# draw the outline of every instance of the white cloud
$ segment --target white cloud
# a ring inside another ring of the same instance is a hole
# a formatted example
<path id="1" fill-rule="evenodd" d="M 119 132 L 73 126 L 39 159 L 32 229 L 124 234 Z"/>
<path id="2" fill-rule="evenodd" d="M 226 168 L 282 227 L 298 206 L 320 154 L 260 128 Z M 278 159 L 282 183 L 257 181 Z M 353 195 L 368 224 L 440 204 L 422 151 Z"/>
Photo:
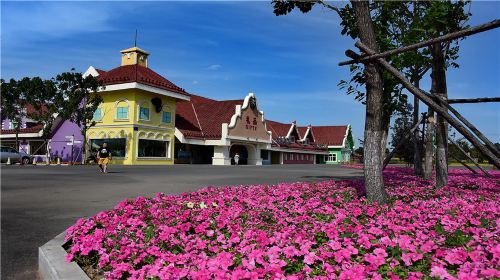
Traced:
<path id="1" fill-rule="evenodd" d="M 209 66 L 205 69 L 208 70 L 213 70 L 211 71 L 219 70 L 222 66 L 219 64 L 213 64 Z"/>

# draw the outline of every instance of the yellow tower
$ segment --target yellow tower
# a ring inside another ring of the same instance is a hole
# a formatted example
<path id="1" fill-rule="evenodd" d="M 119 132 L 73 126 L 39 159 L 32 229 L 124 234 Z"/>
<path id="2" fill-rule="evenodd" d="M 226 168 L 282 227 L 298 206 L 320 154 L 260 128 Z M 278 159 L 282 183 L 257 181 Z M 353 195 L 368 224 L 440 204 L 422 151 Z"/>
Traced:
<path id="1" fill-rule="evenodd" d="M 122 59 L 121 66 L 132 65 L 137 65 L 145 67 L 148 67 L 147 58 L 148 60 L 149 53 L 137 47 L 131 47 L 133 48 L 126 49 L 121 51 L 122 55 Z"/>

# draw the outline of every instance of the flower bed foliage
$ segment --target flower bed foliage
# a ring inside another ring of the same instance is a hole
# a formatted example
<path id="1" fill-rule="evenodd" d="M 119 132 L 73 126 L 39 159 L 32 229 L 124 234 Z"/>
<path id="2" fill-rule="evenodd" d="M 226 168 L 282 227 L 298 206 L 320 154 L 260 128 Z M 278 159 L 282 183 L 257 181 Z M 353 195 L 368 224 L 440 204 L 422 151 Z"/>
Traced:
<path id="1" fill-rule="evenodd" d="M 330 279 L 334 278 L 345 279 L 416 279 L 434 277 L 438 279 L 460 279 L 499 278 L 500 248 L 499 238 L 500 222 L 500 172 L 492 179 L 471 175 L 463 171 L 451 171 L 450 185 L 440 190 L 433 190 L 432 183 L 411 176 L 411 170 L 391 168 L 384 173 L 391 200 L 388 205 L 380 206 L 358 197 L 363 183 L 359 181 L 279 184 L 275 186 L 265 185 L 211 188 L 175 196 L 159 194 L 153 198 L 140 197 L 122 201 L 113 210 L 102 212 L 91 218 L 78 220 L 76 224 L 68 229 L 66 239 L 71 243 L 67 259 L 98 269 L 107 279 L 187 279 L 300 279 L 307 278 Z"/>

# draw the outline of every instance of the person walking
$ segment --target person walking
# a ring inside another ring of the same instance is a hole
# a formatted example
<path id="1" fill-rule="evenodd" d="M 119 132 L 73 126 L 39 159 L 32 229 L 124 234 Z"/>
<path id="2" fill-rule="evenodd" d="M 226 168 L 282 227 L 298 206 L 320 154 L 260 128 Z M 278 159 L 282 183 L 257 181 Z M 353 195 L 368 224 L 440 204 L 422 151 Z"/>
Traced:
<path id="1" fill-rule="evenodd" d="M 109 162 L 111 159 L 111 152 L 109 148 L 108 149 L 107 144 L 105 141 L 99 149 L 97 154 L 98 162 L 100 168 L 102 173 L 107 173 L 107 166 Z"/>
<path id="2" fill-rule="evenodd" d="M 238 165 L 239 163 L 239 159 L 240 157 L 238 153 L 236 153 L 234 157 L 235 165 Z"/>

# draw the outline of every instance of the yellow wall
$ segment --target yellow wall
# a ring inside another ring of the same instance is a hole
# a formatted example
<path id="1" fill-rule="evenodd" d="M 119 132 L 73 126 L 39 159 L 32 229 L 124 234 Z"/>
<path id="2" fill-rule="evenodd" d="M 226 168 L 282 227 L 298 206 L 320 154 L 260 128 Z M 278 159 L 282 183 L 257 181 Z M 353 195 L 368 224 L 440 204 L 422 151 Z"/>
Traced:
<path id="1" fill-rule="evenodd" d="M 175 115 L 176 101 L 172 98 L 140 90 L 134 89 L 123 90 L 106 92 L 99 93 L 104 101 L 100 106 L 102 113 L 102 120 L 97 122 L 96 125 L 88 130 L 87 135 L 87 139 L 118 138 L 127 138 L 126 151 L 126 158 L 114 158 L 112 164 L 173 164 L 174 160 L 174 147 Z M 149 139 L 165 140 L 170 141 L 170 156 L 168 159 L 150 158 L 137 158 L 138 138 Z M 168 107 L 168 109 L 171 113 L 171 121 L 168 125 L 162 122 L 162 112 L 157 113 L 150 100 L 155 97 L 161 98 L 164 108 Z M 120 101 L 124 101 L 128 106 L 129 115 L 127 120 L 123 120 L 117 119 L 116 105 Z M 143 102 L 149 106 L 150 110 L 150 120 L 139 120 L 139 105 Z"/>

